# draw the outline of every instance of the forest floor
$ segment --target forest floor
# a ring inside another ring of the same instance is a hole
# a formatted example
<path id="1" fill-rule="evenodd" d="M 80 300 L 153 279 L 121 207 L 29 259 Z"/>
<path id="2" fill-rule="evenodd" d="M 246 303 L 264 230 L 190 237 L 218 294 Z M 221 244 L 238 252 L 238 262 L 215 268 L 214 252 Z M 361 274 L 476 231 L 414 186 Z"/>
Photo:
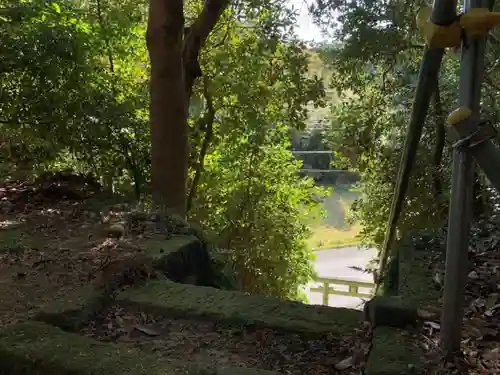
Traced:
<path id="1" fill-rule="evenodd" d="M 492 221 L 487 226 L 487 231 L 482 235 L 473 237 L 473 244 L 469 248 L 469 260 L 471 267 L 467 280 L 464 322 L 464 329 L 462 337 L 463 348 L 467 365 L 470 366 L 470 373 L 481 374 L 500 374 L 500 224 L 497 217 L 496 222 Z"/>
<path id="2" fill-rule="evenodd" d="M 0 308 L 0 327 L 28 320 L 38 311 L 65 294 L 89 284 L 105 262 L 111 258 L 118 259 L 142 250 L 147 246 L 149 238 L 137 235 L 131 240 L 112 240 L 103 226 L 100 212 L 107 198 L 99 195 L 81 181 L 71 183 L 82 185 L 79 200 L 60 199 L 66 187 L 43 183 L 38 185 L 14 184 L 0 187 Z M 209 355 L 219 363 L 228 362 L 232 365 L 255 366 L 256 342 L 261 346 L 258 355 L 260 367 L 290 374 L 308 373 L 325 374 L 357 374 L 369 345 L 369 334 L 362 326 L 339 337 L 316 339 L 270 330 L 244 331 L 201 322 L 188 321 L 179 318 L 163 321 L 155 315 L 113 305 L 100 319 L 87 326 L 83 333 L 101 341 L 116 341 L 152 352 L 159 352 L 181 358 L 197 358 Z M 468 254 L 472 265 L 468 277 L 462 346 L 464 357 L 458 365 L 459 370 L 449 367 L 432 370 L 429 374 L 499 374 L 500 368 L 500 225 L 493 221 L 484 235 L 474 237 Z M 418 344 L 428 349 L 429 357 L 434 359 L 439 337 L 439 324 L 426 325 L 423 335 L 417 335 Z M 438 254 L 424 266 L 441 275 L 443 269 L 443 254 Z M 210 343 L 201 352 L 202 336 Z M 344 371 L 335 368 L 345 366 Z"/>
<path id="3" fill-rule="evenodd" d="M 472 229 L 468 255 L 469 263 L 469 269 L 466 284 L 461 346 L 462 352 L 460 356 L 456 357 L 454 363 L 443 363 L 440 349 L 440 323 L 422 320 L 423 325 L 414 339 L 419 341 L 418 345 L 426 351 L 429 368 L 429 374 L 452 374 L 459 375 L 464 374 L 479 375 L 500 373 L 500 223 L 499 218 L 492 218 L 482 224 L 483 230 Z M 443 295 L 445 266 L 445 255 L 443 251 L 443 244 L 435 245 L 439 240 L 425 246 L 425 255 L 414 264 L 420 270 L 433 278 L 420 286 L 408 285 L 402 287 L 414 292 L 420 288 L 416 293 L 423 296 L 437 293 L 438 297 Z M 442 303 L 442 296 L 433 301 L 430 305 L 441 309 Z M 426 306 L 418 306 L 424 310 Z"/>
<path id="4" fill-rule="evenodd" d="M 99 341 L 120 343 L 142 351 L 158 354 L 171 359 L 206 364 L 213 367 L 253 368 L 293 375 L 308 374 L 328 375 L 339 374 L 359 374 L 369 349 L 369 337 L 366 331 L 361 328 L 340 333 L 324 334 L 292 332 L 279 328 L 252 327 L 205 319 L 197 320 L 189 317 L 169 316 L 140 308 L 125 306 L 118 304 L 107 310 L 95 321 L 83 329 L 83 333 Z"/>
<path id="5" fill-rule="evenodd" d="M 43 181 L 35 184 L 11 184 L 0 187 L 0 301 L 0 327 L 27 321 L 55 300 L 88 285 L 107 261 L 119 259 L 145 249 L 152 237 L 136 235 L 120 240 L 110 239 L 102 220 L 101 209 L 112 204 L 112 199 L 98 191 L 84 181 L 76 178 L 68 182 Z M 358 374 L 368 350 L 370 339 L 368 332 L 362 325 L 341 335 L 314 336 L 288 333 L 279 329 L 252 329 L 229 327 L 215 323 L 175 317 L 167 318 L 114 304 L 86 326 L 81 333 L 98 341 L 115 342 L 148 352 L 164 355 L 179 360 L 210 361 L 219 366 L 254 367 L 289 374 L 313 373 L 318 374 Z"/>
<path id="6" fill-rule="evenodd" d="M 41 308 L 58 297 L 87 284 L 94 279 L 102 265 L 111 259 L 123 258 L 144 248 L 147 244 L 144 239 L 136 239 L 133 243 L 129 241 L 119 241 L 109 238 L 102 221 L 100 210 L 106 206 L 106 199 L 110 199 L 109 204 L 113 199 L 90 186 L 80 177 L 75 176 L 69 181 L 45 181 L 34 184 L 12 184 L 0 187 L 0 296 L 0 326 L 28 319 Z"/>

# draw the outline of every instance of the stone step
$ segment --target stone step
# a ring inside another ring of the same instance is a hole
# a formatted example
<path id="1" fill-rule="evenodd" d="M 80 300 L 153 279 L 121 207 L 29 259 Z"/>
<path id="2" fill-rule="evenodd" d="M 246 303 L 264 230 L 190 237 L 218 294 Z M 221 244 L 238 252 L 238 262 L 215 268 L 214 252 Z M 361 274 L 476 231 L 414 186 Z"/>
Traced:
<path id="1" fill-rule="evenodd" d="M 327 333 L 340 334 L 351 332 L 359 327 L 363 318 L 361 312 L 357 310 L 305 304 L 293 301 L 286 301 L 270 297 L 246 295 L 240 292 L 220 290 L 213 288 L 176 283 L 164 280 L 148 281 L 145 286 L 126 290 L 118 294 L 116 298 L 117 302 L 142 306 L 155 309 L 168 316 L 183 318 L 187 316 L 206 318 L 251 326 L 267 327 L 292 332 L 315 333 L 322 334 Z M 37 313 L 34 319 L 59 327 L 64 330 L 76 332 L 96 316 L 111 302 L 102 292 L 89 285 L 75 290 L 50 303 Z"/>
<path id="2" fill-rule="evenodd" d="M 191 316 L 232 322 L 250 326 L 268 327 L 285 331 L 324 334 L 328 333 L 339 334 L 349 333 L 360 327 L 362 319 L 362 313 L 356 310 L 344 308 L 334 308 L 325 306 L 309 305 L 293 301 L 286 301 L 275 298 L 260 296 L 251 296 L 240 292 L 220 290 L 212 288 L 180 284 L 162 280 L 154 280 L 140 288 L 129 289 L 117 295 L 117 301 L 126 304 L 139 305 L 143 307 L 163 311 L 166 315 L 182 317 Z"/>
<path id="3" fill-rule="evenodd" d="M 77 331 L 112 301 L 111 297 L 106 288 L 100 288 L 93 282 L 81 288 L 72 291 L 50 303 L 37 313 L 35 319 L 57 326 L 68 331 Z M 196 236 L 175 236 L 169 239 L 152 242 L 144 255 L 152 260 L 155 266 L 168 274 L 170 270 L 175 270 L 177 278 L 192 278 L 196 282 L 206 283 L 210 284 L 211 280 L 206 280 L 206 275 L 200 278 L 199 270 L 208 268 L 210 260 L 205 253 L 206 249 L 200 247 L 200 242 Z M 198 260 L 196 254 L 189 254 L 190 251 L 204 254 L 205 263 L 195 264 L 180 264 L 186 259 Z M 113 284 L 121 278 L 121 274 L 116 274 L 106 282 Z M 128 270 L 124 269 L 125 275 Z"/>
<path id="4" fill-rule="evenodd" d="M 103 291 L 94 288 L 90 283 L 88 286 L 73 290 L 49 303 L 45 306 L 35 315 L 35 319 L 58 327 L 67 331 L 77 331 L 91 320 L 110 302 L 109 299 Z"/>
<path id="5" fill-rule="evenodd" d="M 41 375 L 121 375 L 125 374 L 134 375 L 262 375 L 279 375 L 276 373 L 258 369 L 244 368 L 207 368 L 200 364 L 172 361 L 167 358 L 133 349 L 120 344 L 99 342 L 90 338 L 78 334 L 65 332 L 59 328 L 40 322 L 32 321 L 7 327 L 0 330 L 0 352 L 1 374 L 30 375 L 34 374 Z"/>
<path id="6" fill-rule="evenodd" d="M 424 373 L 422 363 L 423 354 L 421 349 L 415 345 L 414 340 L 411 333 L 400 329 L 382 326 L 375 329 L 373 333 L 372 348 L 369 354 L 365 370 L 365 374 L 370 375 L 398 375 L 419 374 Z"/>

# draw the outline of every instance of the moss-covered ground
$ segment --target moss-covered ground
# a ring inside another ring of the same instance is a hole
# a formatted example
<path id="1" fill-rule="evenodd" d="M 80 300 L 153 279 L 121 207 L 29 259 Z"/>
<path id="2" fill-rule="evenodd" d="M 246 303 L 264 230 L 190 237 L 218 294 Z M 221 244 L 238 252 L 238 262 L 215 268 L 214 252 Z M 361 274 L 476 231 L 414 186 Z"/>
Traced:
<path id="1" fill-rule="evenodd" d="M 57 200 L 43 195 L 43 190 L 16 186 L 2 191 L 4 199 L 0 202 L 0 332 L 0 374 L 178 374 L 273 374 L 265 370 L 293 374 L 311 373 L 336 374 L 338 365 L 356 371 L 364 366 L 366 341 L 359 311 L 304 305 L 300 303 L 194 286 L 177 284 L 160 280 L 129 287 L 114 300 L 96 281 L 109 262 L 140 254 L 157 258 L 192 240 L 189 236 L 166 236 L 164 231 L 129 228 L 124 238 L 108 238 L 100 216 L 105 201 L 97 197 L 79 201 Z M 160 339 L 152 334 L 151 309 L 162 313 L 154 315 L 157 323 L 163 328 L 161 353 L 157 349 Z M 112 316 L 108 316 L 118 301 L 124 306 L 136 306 L 136 311 L 128 316 L 121 310 Z M 109 335 L 102 337 L 93 334 L 89 328 L 104 326 Z M 116 216 L 127 210 L 127 205 L 122 203 L 109 210 Z M 165 351 L 165 336 L 174 351 Z M 202 355 L 210 358 L 201 361 Z"/>
<path id="2" fill-rule="evenodd" d="M 389 375 L 422 374 L 432 373 L 430 369 L 438 363 L 429 363 L 437 358 L 439 360 L 440 353 L 436 351 L 437 347 L 429 347 L 424 335 L 418 330 L 409 327 L 405 330 L 389 327 L 377 327 L 373 333 L 372 348 L 368 359 L 366 371 L 367 375 Z M 419 308 L 438 307 L 441 293 L 433 281 L 435 270 L 442 266 L 442 247 L 432 248 L 426 245 L 422 250 L 416 247 L 409 236 L 397 245 L 400 256 L 398 288 L 398 294 L 401 306 Z"/>
<path id="3" fill-rule="evenodd" d="M 140 352 L 124 345 L 100 342 L 80 335 L 66 332 L 58 328 L 39 322 L 29 322 L 12 326 L 0 330 L 0 374 L 19 375 L 95 375 L 99 374 L 114 375 L 132 374 L 137 375 L 204 375 L 208 374 L 217 375 L 231 374 L 238 375 L 271 375 L 274 373 L 255 369 L 226 368 L 221 370 L 198 367 L 195 363 L 190 363 L 175 361 L 150 353 Z"/>
<path id="4" fill-rule="evenodd" d="M 267 297 L 246 295 L 240 292 L 226 291 L 220 291 L 215 289 L 178 284 L 166 281 L 152 281 L 144 287 L 139 289 L 130 289 L 118 295 L 118 301 L 143 305 L 156 309 L 164 310 L 170 314 L 185 316 L 204 317 L 215 320 L 225 320 L 241 324 L 277 328 L 294 332 L 315 333 L 348 333 L 360 327 L 362 320 L 362 314 L 358 310 L 307 305 L 299 302 L 287 301 Z"/>

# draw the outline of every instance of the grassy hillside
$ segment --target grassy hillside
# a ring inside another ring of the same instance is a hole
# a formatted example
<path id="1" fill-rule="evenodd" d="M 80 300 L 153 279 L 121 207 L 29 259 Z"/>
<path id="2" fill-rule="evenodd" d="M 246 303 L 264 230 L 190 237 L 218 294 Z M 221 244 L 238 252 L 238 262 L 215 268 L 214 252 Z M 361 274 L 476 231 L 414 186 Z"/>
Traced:
<path id="1" fill-rule="evenodd" d="M 360 193 L 353 189 L 333 186 L 334 192 L 324 201 L 327 216 L 319 225 L 315 227 L 313 235 L 309 241 L 309 245 L 313 250 L 332 248 L 359 244 L 359 240 L 357 236 L 361 229 L 360 224 L 348 224 L 347 219 L 352 202 L 359 197 Z M 330 116 L 330 106 L 339 102 L 339 97 L 336 91 L 330 87 L 331 69 L 325 65 L 317 53 L 309 50 L 310 59 L 309 70 L 309 75 L 321 77 L 325 86 L 326 98 L 326 106 L 323 108 L 316 108 L 312 105 L 308 106 L 309 115 L 306 128 L 310 128 L 318 124 L 321 120 L 328 123 Z"/>
<path id="2" fill-rule="evenodd" d="M 361 229 L 360 224 L 349 224 L 347 221 L 351 205 L 361 194 L 353 188 L 338 188 L 334 187 L 334 193 L 324 201 L 327 216 L 323 219 L 321 223 L 314 228 L 313 236 L 309 239 L 309 247 L 315 250 L 333 248 L 346 246 L 359 245 L 359 240 L 357 237 Z"/>

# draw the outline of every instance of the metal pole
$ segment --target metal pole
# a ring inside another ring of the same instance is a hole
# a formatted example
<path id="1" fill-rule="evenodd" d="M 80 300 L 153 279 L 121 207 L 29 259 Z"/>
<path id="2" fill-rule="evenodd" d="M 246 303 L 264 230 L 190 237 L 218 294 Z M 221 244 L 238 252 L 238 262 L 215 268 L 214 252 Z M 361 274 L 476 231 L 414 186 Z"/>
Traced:
<path id="1" fill-rule="evenodd" d="M 399 166 L 399 172 L 397 178 L 394 196 L 392 200 L 387 229 L 380 255 L 379 271 L 383 279 L 389 256 L 391 246 L 396 233 L 396 225 L 403 207 L 404 198 L 409 182 L 410 173 L 414 163 L 418 145 L 429 106 L 430 100 L 436 85 L 441 64 L 444 52 L 443 48 L 433 49 L 428 49 L 426 46 L 420 69 L 417 86 L 413 103 L 411 116 L 405 139 L 404 147 Z M 431 17 L 431 21 L 436 24 L 446 24 L 455 19 L 456 15 L 457 0 L 434 0 Z"/>
<path id="2" fill-rule="evenodd" d="M 444 51 L 443 49 L 434 49 L 428 50 L 426 47 L 419 73 L 419 77 L 412 109 L 412 114 L 405 138 L 404 147 L 399 166 L 399 172 L 397 177 L 394 196 L 391 205 L 388 226 L 380 256 L 379 272 L 383 273 L 387 265 L 389 250 L 394 238 L 396 231 L 396 225 L 403 207 L 404 197 L 408 187 L 411 170 L 415 161 L 416 153 L 421 136 L 423 127 L 428 110 L 430 101 L 436 82 L 440 68 Z"/>
<path id="3" fill-rule="evenodd" d="M 497 191 L 500 192 L 500 150 L 491 140 L 487 140 L 481 144 L 469 149 L 469 153 L 471 154 L 490 182 Z M 477 129 L 477 125 L 473 124 L 475 130 Z M 467 127 L 468 124 L 464 124 L 463 128 Z M 477 124 L 477 121 L 474 122 Z"/>
<path id="4" fill-rule="evenodd" d="M 472 202 L 473 177 L 474 171 L 472 156 L 466 148 L 456 148 L 453 152 L 452 186 L 449 215 L 447 242 L 445 286 L 443 301 L 443 309 L 441 321 L 441 345 L 449 357 L 460 350 L 465 286 L 467 274 L 467 266 L 468 248 Z M 480 93 L 484 70 L 485 37 L 466 37 L 466 45 L 462 42 L 459 101 L 460 105 L 471 109 L 475 120 L 479 121 Z M 488 7 L 488 0 L 465 0 L 465 12 L 472 8 Z"/>
<path id="5" fill-rule="evenodd" d="M 448 24 L 454 20 L 456 16 L 457 0 L 443 0 L 439 1 L 437 0 L 433 2 L 433 10 L 430 19 L 433 24 L 444 25 Z"/>

